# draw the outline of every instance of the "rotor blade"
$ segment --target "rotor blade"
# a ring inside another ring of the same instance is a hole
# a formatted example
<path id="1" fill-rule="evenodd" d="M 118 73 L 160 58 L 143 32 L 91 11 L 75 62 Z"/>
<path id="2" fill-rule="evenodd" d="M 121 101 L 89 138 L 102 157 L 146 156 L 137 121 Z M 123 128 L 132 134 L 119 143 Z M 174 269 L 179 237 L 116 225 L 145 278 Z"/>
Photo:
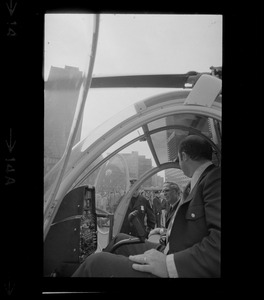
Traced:
<path id="1" fill-rule="evenodd" d="M 210 74 L 206 73 L 189 72 L 185 74 L 166 74 L 144 75 L 131 75 L 111 76 L 93 77 L 90 88 L 181 88 L 192 87 L 200 76 L 203 74 Z M 65 77 L 57 78 L 45 82 L 45 89 L 52 89 L 57 88 L 70 89 L 77 88 L 78 82 L 75 80 Z"/>
<path id="2" fill-rule="evenodd" d="M 158 75 L 136 75 L 120 76 L 98 77 L 93 77 L 91 85 L 91 88 L 120 88 L 137 87 L 141 88 L 145 87 L 168 88 L 183 88 L 187 82 L 190 75 L 186 74 L 162 74 Z"/>

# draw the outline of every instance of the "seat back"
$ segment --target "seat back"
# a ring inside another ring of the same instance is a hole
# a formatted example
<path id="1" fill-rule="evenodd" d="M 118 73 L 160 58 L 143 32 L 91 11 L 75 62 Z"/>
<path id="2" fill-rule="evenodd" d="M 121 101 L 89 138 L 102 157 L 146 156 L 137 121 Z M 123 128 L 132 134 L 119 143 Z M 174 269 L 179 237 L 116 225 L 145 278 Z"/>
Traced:
<path id="1" fill-rule="evenodd" d="M 136 210 L 132 212 L 131 212 L 128 217 L 129 222 L 132 224 L 137 233 L 137 235 L 142 242 L 144 242 L 147 235 L 146 231 L 143 225 L 138 216 L 139 212 Z"/>

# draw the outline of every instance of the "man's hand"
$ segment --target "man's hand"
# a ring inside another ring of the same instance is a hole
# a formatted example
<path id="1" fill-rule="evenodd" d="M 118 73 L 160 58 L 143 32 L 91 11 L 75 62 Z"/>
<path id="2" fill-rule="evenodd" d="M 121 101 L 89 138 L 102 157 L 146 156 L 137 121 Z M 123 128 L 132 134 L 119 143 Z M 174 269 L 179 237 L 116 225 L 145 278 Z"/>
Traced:
<path id="1" fill-rule="evenodd" d="M 148 236 L 148 238 L 153 235 L 158 235 L 156 234 L 161 235 L 167 234 L 166 233 L 167 229 L 165 228 L 153 228 L 155 229 L 151 230 Z"/>
<path id="2" fill-rule="evenodd" d="M 131 256 L 130 254 L 129 258 L 130 260 L 137 263 L 132 265 L 133 269 L 144 272 L 148 272 L 159 277 L 169 277 L 166 264 L 166 255 L 163 253 L 154 249 L 152 249 L 147 251 L 143 254 Z"/>
<path id="3" fill-rule="evenodd" d="M 133 211 L 128 215 L 135 217 L 137 216 L 139 212 L 137 211 L 139 210 L 135 210 Z"/>
<path id="4" fill-rule="evenodd" d="M 150 237 L 152 235 L 156 234 L 160 234 L 160 229 L 162 228 L 156 228 L 152 229 L 149 233 L 148 237 Z"/>

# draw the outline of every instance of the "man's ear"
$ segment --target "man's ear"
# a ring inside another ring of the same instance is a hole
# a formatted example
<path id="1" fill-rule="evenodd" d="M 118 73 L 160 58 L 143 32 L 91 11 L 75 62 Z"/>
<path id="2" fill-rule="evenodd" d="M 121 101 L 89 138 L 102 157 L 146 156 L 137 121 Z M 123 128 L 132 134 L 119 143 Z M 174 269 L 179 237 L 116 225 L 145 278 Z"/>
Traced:
<path id="1" fill-rule="evenodd" d="M 189 156 L 184 152 L 182 152 L 182 160 L 184 161 L 188 160 Z"/>

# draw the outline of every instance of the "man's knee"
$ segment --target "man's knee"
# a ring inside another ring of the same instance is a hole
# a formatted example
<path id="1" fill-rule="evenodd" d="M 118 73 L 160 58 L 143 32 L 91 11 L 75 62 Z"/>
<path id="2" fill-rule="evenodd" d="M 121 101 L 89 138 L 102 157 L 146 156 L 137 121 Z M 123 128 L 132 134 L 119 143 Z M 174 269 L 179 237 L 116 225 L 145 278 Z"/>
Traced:
<path id="1" fill-rule="evenodd" d="M 104 272 L 104 268 L 111 260 L 111 253 L 100 252 L 99 253 L 95 253 L 88 257 L 77 270 L 73 275 L 73 277 L 103 277 L 105 276 Z"/>
<path id="2" fill-rule="evenodd" d="M 113 254 L 100 252 L 101 253 L 95 253 L 93 258 L 92 255 L 90 261 L 88 260 L 86 267 L 89 271 L 91 277 L 103 277 L 105 276 L 104 272 L 105 266 L 109 264 L 110 261 L 111 263 L 111 257 L 112 255 Z"/>

